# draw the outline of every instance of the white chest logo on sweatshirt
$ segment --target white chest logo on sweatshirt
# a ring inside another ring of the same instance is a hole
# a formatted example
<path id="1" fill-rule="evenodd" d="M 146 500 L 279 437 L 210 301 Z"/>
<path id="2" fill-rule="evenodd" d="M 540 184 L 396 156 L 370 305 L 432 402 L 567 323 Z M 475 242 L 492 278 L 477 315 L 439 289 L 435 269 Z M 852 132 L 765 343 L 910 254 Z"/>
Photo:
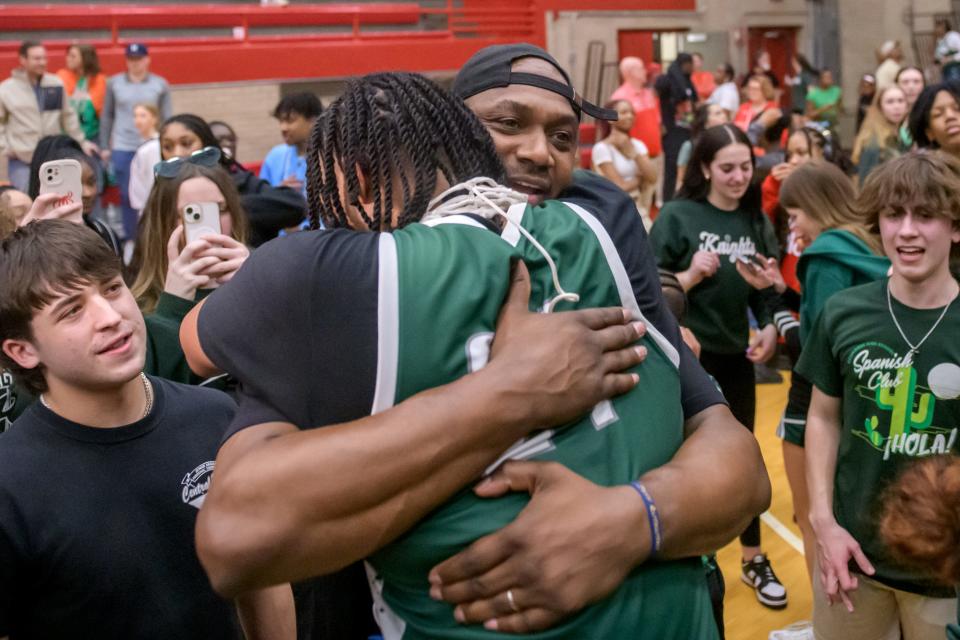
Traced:
<path id="1" fill-rule="evenodd" d="M 212 461 L 207 461 L 185 475 L 181 481 L 182 489 L 182 501 L 200 510 L 209 489 L 215 463 Z"/>
<path id="2" fill-rule="evenodd" d="M 728 233 L 722 237 L 718 234 L 707 231 L 702 231 L 699 236 L 700 238 L 699 250 L 707 251 L 721 255 L 728 256 L 729 262 L 735 263 L 738 258 L 742 256 L 749 256 L 757 253 L 754 241 L 749 237 L 742 236 L 735 241 Z"/>

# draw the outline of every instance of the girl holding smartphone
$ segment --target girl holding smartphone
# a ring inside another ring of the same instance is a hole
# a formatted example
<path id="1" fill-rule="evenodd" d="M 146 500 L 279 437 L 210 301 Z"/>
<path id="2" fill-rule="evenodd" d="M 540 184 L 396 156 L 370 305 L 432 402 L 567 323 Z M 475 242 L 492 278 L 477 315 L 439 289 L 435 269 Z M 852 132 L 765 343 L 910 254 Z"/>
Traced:
<path id="1" fill-rule="evenodd" d="M 652 229 L 650 238 L 660 267 L 675 272 L 690 299 L 687 324 L 701 344 L 701 364 L 716 380 L 726 398 L 735 417 L 753 432 L 756 400 L 754 363 L 764 362 L 774 356 L 778 331 L 772 322 L 772 306 L 765 293 L 752 288 L 737 271 L 736 264 L 742 258 L 749 259 L 755 255 L 777 257 L 779 250 L 773 227 L 760 209 L 758 195 L 751 185 L 755 164 L 752 147 L 745 133 L 734 125 L 724 124 L 706 130 L 695 145 L 678 197 L 664 206 Z M 761 549 L 759 519 L 754 519 L 740 538 L 742 547 L 742 580 L 755 588 L 758 601 L 771 608 L 783 608 L 787 602 L 786 590 L 776 576 Z M 759 327 L 754 339 L 750 338 L 748 310 L 752 310 Z"/>
<path id="2" fill-rule="evenodd" d="M 185 300 L 191 307 L 197 297 L 229 280 L 249 255 L 247 217 L 231 178 L 218 164 L 220 156 L 218 149 L 208 148 L 187 158 L 164 162 L 157 166 L 157 178 L 141 217 L 137 242 L 131 266 L 136 275 L 131 289 L 145 313 L 151 313 L 166 305 L 182 305 Z M 184 207 L 191 203 L 215 203 L 220 211 L 220 233 L 205 235 L 191 242 L 186 242 L 182 219 Z"/>

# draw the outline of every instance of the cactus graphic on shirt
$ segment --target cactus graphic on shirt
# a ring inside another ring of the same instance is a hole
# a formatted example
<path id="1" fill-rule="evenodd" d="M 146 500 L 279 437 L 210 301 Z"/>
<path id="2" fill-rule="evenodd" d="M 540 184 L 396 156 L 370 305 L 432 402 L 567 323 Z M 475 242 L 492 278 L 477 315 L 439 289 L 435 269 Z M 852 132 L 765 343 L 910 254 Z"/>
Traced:
<path id="1" fill-rule="evenodd" d="M 897 370 L 901 383 L 893 387 L 880 386 L 876 391 L 876 402 L 879 408 L 892 411 L 888 438 L 908 434 L 913 431 L 923 430 L 930 426 L 933 416 L 933 397 L 931 393 L 920 393 L 916 411 L 914 407 L 914 400 L 917 393 L 917 373 L 911 365 Z M 875 430 L 879 420 L 875 417 L 866 422 L 865 426 L 872 442 L 878 446 L 879 435 Z"/>
<path id="2" fill-rule="evenodd" d="M 879 422 L 878 418 L 876 416 L 872 416 L 864 421 L 864 426 L 867 434 L 870 441 L 875 447 L 880 448 L 883 446 L 884 438 L 877 430 Z"/>

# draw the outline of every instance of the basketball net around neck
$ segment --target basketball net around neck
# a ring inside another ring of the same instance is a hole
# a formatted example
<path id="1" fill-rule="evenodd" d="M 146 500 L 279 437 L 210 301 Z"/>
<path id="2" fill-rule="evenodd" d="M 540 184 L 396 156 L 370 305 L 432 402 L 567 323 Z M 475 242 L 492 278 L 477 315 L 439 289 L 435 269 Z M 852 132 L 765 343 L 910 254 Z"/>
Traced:
<path id="1" fill-rule="evenodd" d="M 554 287 L 558 294 L 549 300 L 545 306 L 545 311 L 550 314 L 560 301 L 579 302 L 579 294 L 565 291 L 560 283 L 556 264 L 545 248 L 517 221 L 512 220 L 507 211 L 514 205 L 528 203 L 528 196 L 499 184 L 490 178 L 478 177 L 451 187 L 433 199 L 428 205 L 427 212 L 422 218 L 424 222 L 453 215 L 472 214 L 492 221 L 499 215 L 509 224 L 514 226 L 535 248 L 545 259 L 550 269 Z"/>

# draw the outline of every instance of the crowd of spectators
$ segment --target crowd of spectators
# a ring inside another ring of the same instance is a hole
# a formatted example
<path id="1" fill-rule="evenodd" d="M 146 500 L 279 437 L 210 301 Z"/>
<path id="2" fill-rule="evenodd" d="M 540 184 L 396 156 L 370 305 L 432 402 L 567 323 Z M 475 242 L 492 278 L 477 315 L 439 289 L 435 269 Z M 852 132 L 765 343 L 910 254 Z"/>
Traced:
<path id="1" fill-rule="evenodd" d="M 382 73 L 349 80 L 343 94 L 326 106 L 311 92 L 286 95 L 273 110 L 280 138 L 254 174 L 236 158 L 241 129 L 175 110 L 169 83 L 153 72 L 147 44 L 126 45 L 126 71 L 106 78 L 91 45 L 70 45 L 63 70 L 48 74 L 44 44 L 24 41 L 13 76 L 0 84 L 0 148 L 10 176 L 0 201 L 0 638 L 63 636 L 80 628 L 100 637 L 368 638 L 505 636 L 554 629 L 558 637 L 618 638 L 639 628 L 659 637 L 723 638 L 723 580 L 712 554 L 739 535 L 742 579 L 764 607 L 786 608 L 789 596 L 763 548 L 759 518 L 771 494 L 754 432 L 758 384 L 778 355 L 791 371 L 789 400 L 778 429 L 813 594 L 815 637 L 942 637 L 956 616 L 957 549 L 917 542 L 959 509 L 955 461 L 914 464 L 917 458 L 960 451 L 960 350 L 949 337 L 960 330 L 956 257 L 960 225 L 960 34 L 938 19 L 935 56 L 943 81 L 932 84 L 892 40 L 877 48 L 878 68 L 860 79 L 855 135 L 848 151 L 841 139 L 845 100 L 832 72 L 796 54 L 777 78 L 769 52 L 759 51 L 747 72 L 683 51 L 664 70 L 632 56 L 620 61 L 621 84 L 602 107 L 581 99 L 565 70 L 544 50 L 521 43 L 484 48 L 463 65 L 449 92 L 416 73 Z M 52 166 L 78 168 L 80 194 L 49 193 L 44 183 Z M 582 116 L 597 121 L 590 171 L 577 170 Z M 111 226 L 102 194 L 114 186 L 120 193 L 120 224 Z"/>

